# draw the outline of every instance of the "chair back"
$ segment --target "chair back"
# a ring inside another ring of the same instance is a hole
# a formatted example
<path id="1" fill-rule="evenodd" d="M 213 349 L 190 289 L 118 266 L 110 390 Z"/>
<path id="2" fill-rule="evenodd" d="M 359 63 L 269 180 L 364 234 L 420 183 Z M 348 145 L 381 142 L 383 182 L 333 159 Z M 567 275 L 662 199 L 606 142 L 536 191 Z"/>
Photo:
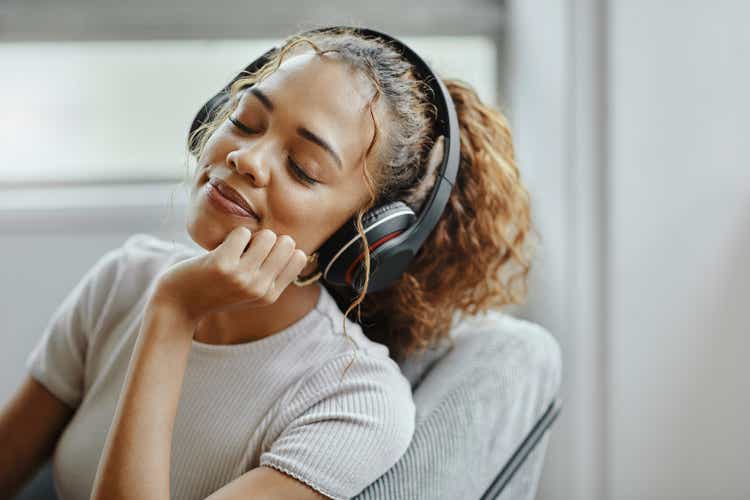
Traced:
<path id="1" fill-rule="evenodd" d="M 405 454 L 391 469 L 360 493 L 355 499 L 479 499 L 491 484 L 559 392 L 562 368 L 560 346 L 554 337 L 539 325 L 496 310 L 454 321 L 451 331 L 455 346 L 442 345 L 400 363 L 403 373 L 412 384 L 416 410 L 415 435 Z M 534 500 L 548 440 L 547 434 L 533 450 L 499 497 L 505 499 Z"/>

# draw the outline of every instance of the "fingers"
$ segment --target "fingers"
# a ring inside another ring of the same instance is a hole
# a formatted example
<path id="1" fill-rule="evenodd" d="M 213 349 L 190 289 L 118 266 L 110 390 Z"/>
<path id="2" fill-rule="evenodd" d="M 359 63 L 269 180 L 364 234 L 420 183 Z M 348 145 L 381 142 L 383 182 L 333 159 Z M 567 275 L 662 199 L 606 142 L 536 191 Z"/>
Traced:
<path id="1" fill-rule="evenodd" d="M 296 243 L 290 235 L 277 236 L 272 230 L 265 228 L 253 233 L 247 227 L 237 226 L 230 232 L 216 250 L 216 262 L 218 270 L 238 280 L 234 282 L 226 282 L 233 286 L 238 283 L 242 291 L 237 293 L 247 296 L 249 300 L 259 300 L 269 304 L 275 302 L 280 295 L 307 265 L 307 255 L 302 249 L 296 249 Z"/>
<path id="2" fill-rule="evenodd" d="M 278 275 L 274 282 L 273 292 L 279 295 L 302 271 L 307 264 L 307 257 L 304 251 L 300 249 L 295 249 L 286 265 Z"/>
<path id="3" fill-rule="evenodd" d="M 296 248 L 296 243 L 292 237 L 288 235 L 277 236 L 272 230 L 265 228 L 254 234 L 250 247 L 242 257 L 241 267 L 246 270 L 254 274 L 268 274 L 273 278 L 284 269 Z M 300 249 L 305 259 L 308 259 L 305 253 Z"/>
<path id="4" fill-rule="evenodd" d="M 240 267 L 244 270 L 248 271 L 252 274 L 257 274 L 263 264 L 276 244 L 277 236 L 271 229 L 264 228 L 254 234 L 248 250 L 242 255 Z"/>
<path id="5" fill-rule="evenodd" d="M 237 226 L 226 236 L 224 240 L 219 246 L 219 253 L 221 253 L 224 258 L 233 262 L 237 262 L 241 256 L 252 236 L 251 230 L 243 226 Z"/>
<path id="6" fill-rule="evenodd" d="M 290 235 L 281 235 L 276 238 L 275 244 L 270 253 L 265 259 L 261 265 L 259 270 L 261 273 L 268 274 L 273 278 L 284 268 L 295 249 L 296 244 Z"/>

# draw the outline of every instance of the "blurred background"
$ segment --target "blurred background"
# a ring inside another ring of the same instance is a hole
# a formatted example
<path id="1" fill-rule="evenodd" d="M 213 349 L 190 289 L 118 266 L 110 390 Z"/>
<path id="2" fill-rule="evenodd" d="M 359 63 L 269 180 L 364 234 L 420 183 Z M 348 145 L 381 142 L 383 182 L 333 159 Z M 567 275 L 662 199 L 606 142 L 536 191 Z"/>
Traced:
<path id="1" fill-rule="evenodd" d="M 750 499 L 749 457 L 750 261 L 750 165 L 748 158 L 750 3 L 742 1 L 588 0 L 329 1 L 319 5 L 299 0 L 134 1 L 6 0 L 0 4 L 0 300 L 3 343 L 0 368 L 0 401 L 6 401 L 24 376 L 24 362 L 54 309 L 97 259 L 137 231 L 191 244 L 184 221 L 187 129 L 198 107 L 243 67 L 273 44 L 296 31 L 329 24 L 363 25 L 385 31 L 412 45 L 442 76 L 460 78 L 474 85 L 481 98 L 505 111 L 511 122 L 521 172 L 531 193 L 536 224 L 543 240 L 531 277 L 529 302 L 511 313 L 543 325 L 558 339 L 563 351 L 563 411 L 553 427 L 538 493 L 538 499 Z"/>

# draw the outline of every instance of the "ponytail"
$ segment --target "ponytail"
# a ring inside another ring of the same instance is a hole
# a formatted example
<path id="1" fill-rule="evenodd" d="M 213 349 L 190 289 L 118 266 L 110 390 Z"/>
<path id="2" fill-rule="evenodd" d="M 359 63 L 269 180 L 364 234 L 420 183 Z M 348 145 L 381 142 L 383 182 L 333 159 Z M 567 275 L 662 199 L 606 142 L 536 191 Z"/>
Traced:
<path id="1" fill-rule="evenodd" d="M 532 227 L 529 196 L 516 165 L 511 133 L 507 120 L 501 111 L 482 102 L 473 88 L 460 80 L 443 79 L 455 103 L 461 134 L 461 161 L 456 182 L 445 210 L 435 229 L 427 239 L 408 269 L 396 284 L 387 290 L 368 294 L 362 304 L 362 327 L 368 337 L 388 346 L 394 359 L 402 360 L 415 352 L 420 352 L 446 338 L 451 342 L 449 335 L 454 312 L 465 316 L 524 302 L 527 294 L 527 281 L 533 249 L 531 236 L 535 234 Z M 417 185 L 410 192 L 426 192 L 423 186 Z M 431 183 L 435 180 L 427 175 L 422 181 Z"/>

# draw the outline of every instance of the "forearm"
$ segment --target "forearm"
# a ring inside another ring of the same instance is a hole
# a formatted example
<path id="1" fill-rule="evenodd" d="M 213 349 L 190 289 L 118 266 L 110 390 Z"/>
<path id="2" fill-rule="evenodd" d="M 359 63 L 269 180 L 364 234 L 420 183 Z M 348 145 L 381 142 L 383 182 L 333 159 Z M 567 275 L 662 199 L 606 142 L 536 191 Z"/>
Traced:
<path id="1" fill-rule="evenodd" d="M 177 308 L 157 301 L 152 297 L 146 309 L 114 417 L 102 454 L 94 483 L 92 499 L 150 499 L 167 500 L 170 496 L 170 459 L 172 432 L 193 335 L 196 324 Z"/>
<path id="2" fill-rule="evenodd" d="M 0 486 L 0 498 L 13 498 L 15 495 L 51 455 L 59 436 L 75 411 L 55 398 L 51 393 L 31 376 L 27 375 L 24 381 L 13 396 L 0 411 Z"/>

